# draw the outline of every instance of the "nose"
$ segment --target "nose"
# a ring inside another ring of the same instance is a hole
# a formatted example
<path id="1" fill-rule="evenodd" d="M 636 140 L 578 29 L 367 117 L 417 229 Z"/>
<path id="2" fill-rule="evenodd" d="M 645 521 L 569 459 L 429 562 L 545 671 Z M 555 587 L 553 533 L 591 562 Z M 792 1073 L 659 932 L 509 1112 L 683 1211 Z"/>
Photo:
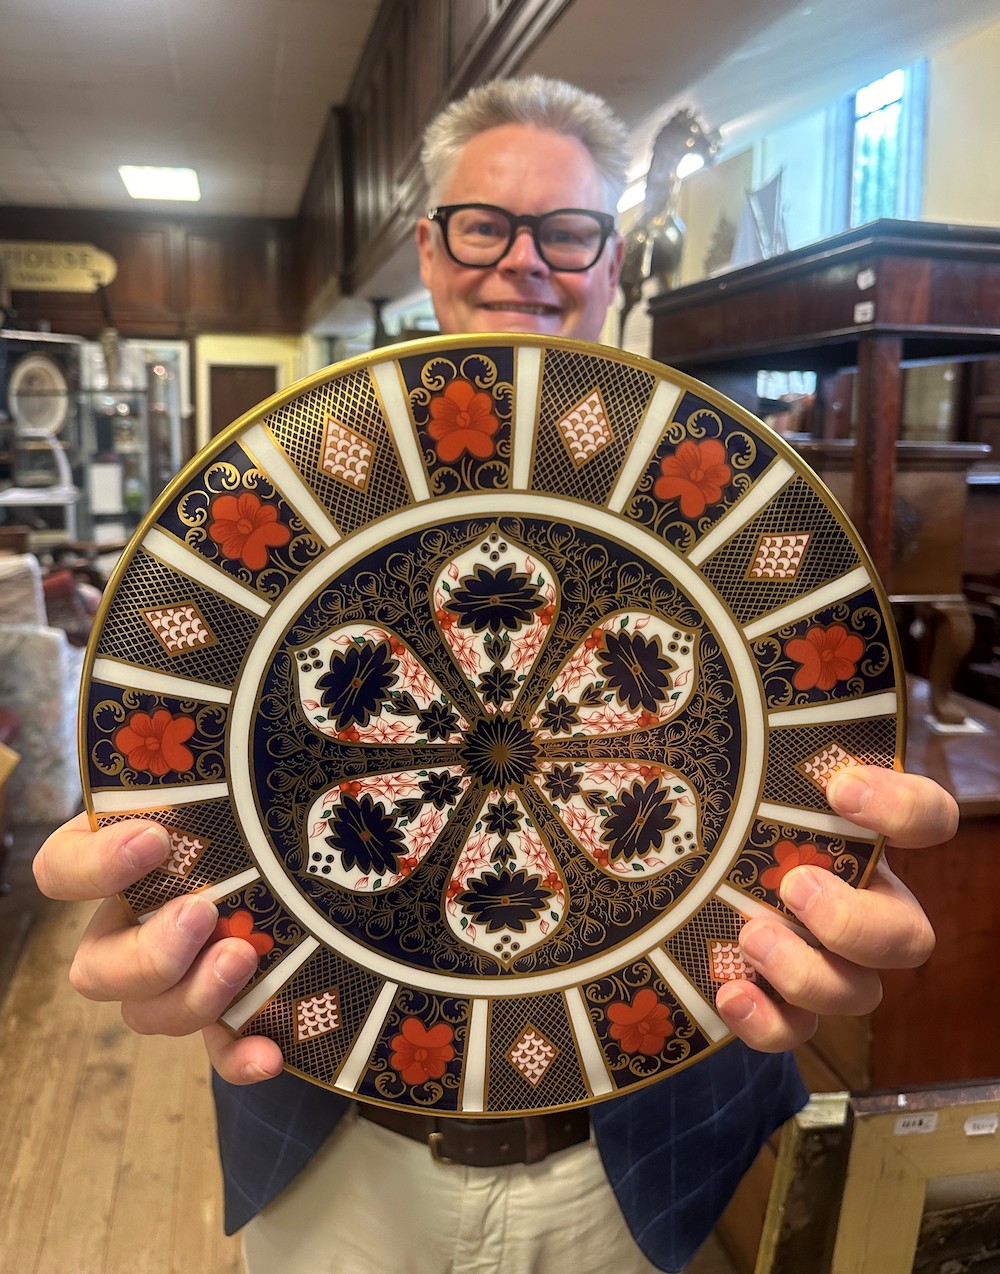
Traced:
<path id="1" fill-rule="evenodd" d="M 497 268 L 526 273 L 547 273 L 548 267 L 538 252 L 530 227 L 522 225 L 516 229 L 513 241 L 505 254 L 497 264 Z"/>

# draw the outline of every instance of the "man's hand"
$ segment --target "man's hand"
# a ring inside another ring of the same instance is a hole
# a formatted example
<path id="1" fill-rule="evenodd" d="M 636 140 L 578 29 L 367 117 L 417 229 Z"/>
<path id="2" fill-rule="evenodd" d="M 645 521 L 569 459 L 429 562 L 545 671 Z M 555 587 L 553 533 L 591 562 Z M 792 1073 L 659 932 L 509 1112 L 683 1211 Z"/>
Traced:
<path id="1" fill-rule="evenodd" d="M 54 832 L 40 848 L 33 867 L 41 892 L 61 900 L 103 899 L 82 939 L 70 975 L 74 987 L 89 999 L 121 1002 L 124 1021 L 139 1033 L 182 1035 L 202 1030 L 213 1067 L 230 1083 L 245 1084 L 272 1077 L 282 1069 L 281 1053 L 274 1041 L 258 1036 L 233 1038 L 217 1019 L 255 972 L 258 958 L 251 945 L 233 937 L 209 943 L 218 916 L 215 905 L 196 895 L 171 901 L 137 927 L 115 895 L 164 861 L 169 849 L 167 834 L 157 824 L 138 820 L 111 824 L 94 833 L 83 814 Z M 929 957 L 935 940 L 919 904 L 882 861 L 867 889 L 856 890 L 824 870 L 802 866 L 789 873 L 781 887 L 782 900 L 819 942 L 813 947 L 777 920 L 755 919 L 745 925 L 740 940 L 747 956 L 784 1000 L 779 1004 L 747 980 L 728 984 L 717 993 L 717 1009 L 729 1027 L 751 1047 L 773 1052 L 792 1048 L 812 1036 L 820 1014 L 864 1014 L 881 1000 L 880 968 L 916 967 Z M 889 844 L 904 848 L 936 845 L 953 837 L 958 822 L 954 799 L 928 779 L 865 766 L 840 773 L 831 781 L 827 795 L 836 813 L 886 836 Z"/>
<path id="2" fill-rule="evenodd" d="M 874 1010 L 882 996 L 879 968 L 911 968 L 926 962 L 934 947 L 934 933 L 917 900 L 881 859 L 867 888 L 855 889 L 821 868 L 802 866 L 791 871 L 781 883 L 781 900 L 820 944 L 814 947 L 779 921 L 756 917 L 744 926 L 739 940 L 746 956 L 784 1000 L 778 1003 L 750 981 L 729 982 L 719 990 L 715 1006 L 731 1030 L 750 1046 L 769 1053 L 791 1049 L 813 1036 L 820 1015 L 862 1015 Z M 854 823 L 887 836 L 887 844 L 901 848 L 929 847 L 952 839 L 958 824 L 958 809 L 952 797 L 932 780 L 876 767 L 859 767 L 840 772 L 831 779 L 827 793 L 833 811 Z"/>
<path id="3" fill-rule="evenodd" d="M 135 925 L 116 895 L 167 858 L 170 843 L 162 826 L 137 820 L 111 824 L 94 833 L 86 815 L 80 815 L 55 831 L 41 847 L 34 861 L 35 878 L 43 894 L 66 901 L 102 899 L 81 941 L 69 975 L 74 988 L 89 999 L 121 1002 L 123 1019 L 132 1029 L 145 1034 L 187 1035 L 202 1030 L 212 1065 L 230 1083 L 245 1084 L 275 1076 L 283 1065 L 277 1044 L 263 1037 L 234 1038 L 216 1020 L 255 972 L 259 958 L 251 945 L 235 937 L 208 943 L 217 922 L 217 907 L 197 894 L 169 902 L 142 925 Z"/>

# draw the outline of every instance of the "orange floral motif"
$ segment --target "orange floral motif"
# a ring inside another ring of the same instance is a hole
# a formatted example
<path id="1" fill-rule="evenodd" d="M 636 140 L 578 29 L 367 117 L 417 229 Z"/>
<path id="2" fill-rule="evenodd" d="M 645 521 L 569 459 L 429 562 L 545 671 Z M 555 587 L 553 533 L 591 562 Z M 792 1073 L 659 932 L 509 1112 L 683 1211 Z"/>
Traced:
<path id="1" fill-rule="evenodd" d="M 610 1036 L 618 1041 L 623 1051 L 630 1054 L 639 1053 L 654 1055 L 661 1051 L 667 1038 L 674 1034 L 670 1008 L 660 1000 L 651 988 L 645 987 L 638 991 L 631 1003 L 620 1001 L 611 1004 L 606 1013 L 613 1024 L 610 1029 Z"/>
<path id="2" fill-rule="evenodd" d="M 726 462 L 726 450 L 722 443 L 712 438 L 698 442 L 689 439 L 681 443 L 674 454 L 663 458 L 660 463 L 661 475 L 654 484 L 653 490 L 656 497 L 662 500 L 679 499 L 681 512 L 686 518 L 697 518 L 704 512 L 707 504 L 721 501 L 723 488 L 731 479 L 731 468 Z"/>
<path id="3" fill-rule="evenodd" d="M 189 717 L 181 715 L 175 716 L 166 709 L 159 709 L 151 715 L 144 712 L 134 712 L 115 733 L 114 740 L 115 746 L 125 753 L 128 765 L 136 770 L 146 770 L 160 777 L 170 771 L 182 772 L 190 770 L 194 763 L 193 753 L 185 744 L 195 731 L 195 722 Z"/>
<path id="4" fill-rule="evenodd" d="M 489 394 L 477 390 L 467 379 L 452 380 L 442 394 L 432 398 L 429 407 L 431 420 L 428 426 L 428 432 L 437 445 L 437 452 L 442 462 L 453 463 L 465 450 L 482 460 L 494 454 L 494 436 L 499 427 L 499 421 L 493 411 L 493 403 Z"/>
<path id="5" fill-rule="evenodd" d="M 455 1054 L 452 1042 L 454 1035 L 453 1029 L 445 1023 L 439 1023 L 428 1029 L 416 1016 L 403 1020 L 400 1031 L 390 1042 L 393 1051 L 390 1060 L 392 1067 L 400 1073 L 403 1080 L 410 1085 L 418 1085 L 429 1079 L 440 1078 Z"/>
<path id="6" fill-rule="evenodd" d="M 248 569 L 260 570 L 267 564 L 269 547 L 281 547 L 290 541 L 291 533 L 288 527 L 278 521 L 277 509 L 273 505 L 264 503 L 253 493 L 245 492 L 237 496 L 229 494 L 217 496 L 211 503 L 212 522 L 209 527 L 209 536 L 220 545 L 224 557 L 241 560 Z"/>
<path id="7" fill-rule="evenodd" d="M 800 844 L 787 840 L 781 840 L 775 846 L 774 853 L 776 864 L 766 869 L 761 875 L 761 884 L 767 889 L 777 892 L 783 879 L 790 871 L 799 866 L 812 866 L 829 870 L 833 869 L 833 860 L 831 856 L 818 850 L 815 844 L 809 842 Z"/>
<path id="8" fill-rule="evenodd" d="M 794 688 L 801 690 L 816 688 L 826 691 L 832 689 L 837 681 L 848 679 L 855 674 L 858 661 L 864 653 L 864 645 L 860 637 L 850 633 L 840 623 L 825 628 L 819 624 L 811 627 L 803 638 L 790 639 L 785 648 L 786 655 L 800 665 L 793 678 Z"/>
<path id="9" fill-rule="evenodd" d="M 255 930 L 252 916 L 249 911 L 241 909 L 226 917 L 220 917 L 212 936 L 213 940 L 231 937 L 239 938 L 250 943 L 259 957 L 267 954 L 274 948 L 274 939 L 269 935 Z"/>

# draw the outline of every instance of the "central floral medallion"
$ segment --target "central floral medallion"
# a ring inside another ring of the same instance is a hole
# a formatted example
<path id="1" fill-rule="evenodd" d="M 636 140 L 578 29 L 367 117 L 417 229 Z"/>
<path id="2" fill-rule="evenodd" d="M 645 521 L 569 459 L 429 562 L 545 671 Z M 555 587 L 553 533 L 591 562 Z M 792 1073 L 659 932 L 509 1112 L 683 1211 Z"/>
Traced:
<path id="1" fill-rule="evenodd" d="M 451 943 L 509 967 L 557 939 L 573 913 L 571 950 L 580 940 L 590 889 L 625 891 L 616 912 L 624 918 L 646 904 L 631 890 L 706 849 L 695 775 L 666 762 L 661 727 L 683 716 L 696 693 L 701 632 L 656 603 L 662 598 L 690 616 L 689 602 L 624 547 L 602 544 L 583 528 L 553 542 L 549 528 L 512 522 L 520 537 L 495 528 L 435 542 L 435 558 L 418 567 L 409 542 L 384 547 L 383 556 L 326 587 L 302 622 L 308 643 L 289 642 L 298 711 L 313 737 L 328 741 L 328 784 L 306 803 L 300 854 L 293 865 L 310 897 L 382 947 L 409 953 L 415 944 L 429 963 Z"/>
<path id="2" fill-rule="evenodd" d="M 481 718 L 470 728 L 462 752 L 466 773 L 499 792 L 505 792 L 514 785 L 525 782 L 532 773 L 539 755 L 533 732 L 506 716 Z"/>

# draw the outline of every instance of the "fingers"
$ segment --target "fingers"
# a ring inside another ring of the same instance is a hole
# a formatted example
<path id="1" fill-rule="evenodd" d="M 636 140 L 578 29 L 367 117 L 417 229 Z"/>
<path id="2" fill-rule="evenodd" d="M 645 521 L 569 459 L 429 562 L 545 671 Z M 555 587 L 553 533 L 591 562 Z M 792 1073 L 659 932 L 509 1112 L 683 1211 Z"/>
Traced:
<path id="1" fill-rule="evenodd" d="M 868 888 L 857 891 L 828 871 L 812 867 L 795 868 L 781 884 L 782 900 L 821 945 L 815 946 L 775 917 L 750 919 L 740 932 L 740 949 L 781 998 L 779 1003 L 751 981 L 738 981 L 720 988 L 715 1005 L 730 1029 L 750 1046 L 763 1051 L 779 1051 L 795 1047 L 813 1035 L 819 1015 L 863 1015 L 875 1010 L 883 994 L 877 969 L 917 967 L 929 957 L 934 945 L 934 932 L 914 897 L 881 861 Z"/>
<path id="2" fill-rule="evenodd" d="M 784 1051 L 798 1046 L 814 1034 L 820 1015 L 861 1015 L 872 1011 L 882 999 L 880 975 L 873 969 L 861 967 L 831 952 L 812 947 L 801 936 L 777 920 L 754 919 L 742 928 L 739 946 L 761 976 L 770 983 L 781 998 L 777 1001 L 759 986 L 748 980 L 725 984 L 717 993 L 716 1008 L 732 1031 L 752 1047 L 765 1052 Z"/>
<path id="3" fill-rule="evenodd" d="M 279 1046 L 272 1040 L 259 1036 L 234 1037 L 222 1025 L 212 1025 L 204 1029 L 203 1038 L 212 1066 L 223 1079 L 232 1084 L 245 1085 L 272 1078 L 282 1070 L 283 1061 Z"/>
<path id="4" fill-rule="evenodd" d="M 247 1084 L 273 1077 L 283 1068 L 280 1047 L 264 1037 L 236 1038 L 216 1021 L 258 969 L 258 955 L 250 944 L 234 937 L 211 942 L 218 909 L 209 901 L 196 895 L 168 903 L 141 925 L 135 925 L 117 899 L 107 899 L 98 908 L 80 944 L 69 977 L 75 988 L 90 999 L 120 1001 L 123 1021 L 138 1033 L 180 1036 L 202 1031 L 213 1067 L 230 1083 Z"/>
<path id="5" fill-rule="evenodd" d="M 878 864 L 867 888 L 855 889 L 829 871 L 813 867 L 799 867 L 788 873 L 781 885 L 781 900 L 826 949 L 851 962 L 871 968 L 911 968 L 924 964 L 933 950 L 935 939 L 931 925 L 915 898 L 882 860 Z"/>
<path id="6" fill-rule="evenodd" d="M 130 820 L 106 825 L 96 832 L 92 830 L 88 816 L 82 813 L 59 828 L 46 839 L 35 856 L 33 868 L 38 888 L 49 897 L 65 901 L 92 900 L 115 894 L 134 883 L 165 860 L 171 849 L 166 830 L 155 823 L 143 820 Z"/>
<path id="7" fill-rule="evenodd" d="M 885 835 L 889 844 L 901 847 L 918 848 L 944 843 L 954 837 L 958 824 L 958 808 L 953 796 L 927 777 L 871 766 L 858 766 L 839 771 L 832 776 L 827 787 L 827 798 L 832 808 L 844 818 Z"/>
<path id="8" fill-rule="evenodd" d="M 216 1021 L 258 969 L 258 956 L 250 944 L 234 938 L 211 942 L 217 921 L 217 907 L 198 894 L 172 900 L 137 926 L 115 895 L 164 862 L 170 851 L 169 836 L 159 824 L 143 820 L 121 821 L 93 831 L 86 813 L 57 828 L 38 850 L 33 866 L 40 891 L 53 898 L 69 901 L 103 898 L 82 938 L 70 971 L 70 983 L 84 996 L 99 1001 L 121 1001 L 122 1017 L 128 1026 L 139 1033 L 180 1036 L 202 1031 L 210 1060 L 222 1077 L 232 1083 L 247 1084 L 273 1077 L 283 1068 L 280 1048 L 272 1041 L 260 1036 L 235 1037 Z"/>
<path id="9" fill-rule="evenodd" d="M 174 984 L 150 998 L 132 998 L 122 995 L 122 1017 L 132 1029 L 142 1034 L 187 1035 L 214 1024 L 257 969 L 258 956 L 251 945 L 239 939 L 225 939 L 209 946 L 196 957 L 182 977 Z"/>
<path id="10" fill-rule="evenodd" d="M 791 1050 L 810 1039 L 818 1026 L 818 1015 L 786 1003 L 777 1003 L 758 986 L 748 981 L 742 980 L 724 984 L 717 993 L 716 1002 L 717 1011 L 731 1031 L 748 1046 L 762 1052 L 781 1052 Z"/>
<path id="11" fill-rule="evenodd" d="M 213 903 L 196 895 L 167 904 L 143 925 L 133 925 L 115 898 L 102 903 L 85 932 L 70 971 L 71 984 L 82 994 L 94 1000 L 121 1001 L 125 1023 L 140 1033 L 179 1035 L 190 1034 L 214 1022 L 256 971 L 258 958 L 252 946 L 237 938 L 208 943 L 215 926 L 217 912 Z"/>
<path id="12" fill-rule="evenodd" d="M 194 895 L 167 904 L 141 926 L 133 923 L 117 899 L 108 899 L 99 906 L 81 940 L 70 973 L 70 979 L 75 988 L 89 998 L 103 1001 L 153 998 L 176 984 L 186 973 L 215 928 L 217 913 L 215 906 L 206 899 Z"/>

